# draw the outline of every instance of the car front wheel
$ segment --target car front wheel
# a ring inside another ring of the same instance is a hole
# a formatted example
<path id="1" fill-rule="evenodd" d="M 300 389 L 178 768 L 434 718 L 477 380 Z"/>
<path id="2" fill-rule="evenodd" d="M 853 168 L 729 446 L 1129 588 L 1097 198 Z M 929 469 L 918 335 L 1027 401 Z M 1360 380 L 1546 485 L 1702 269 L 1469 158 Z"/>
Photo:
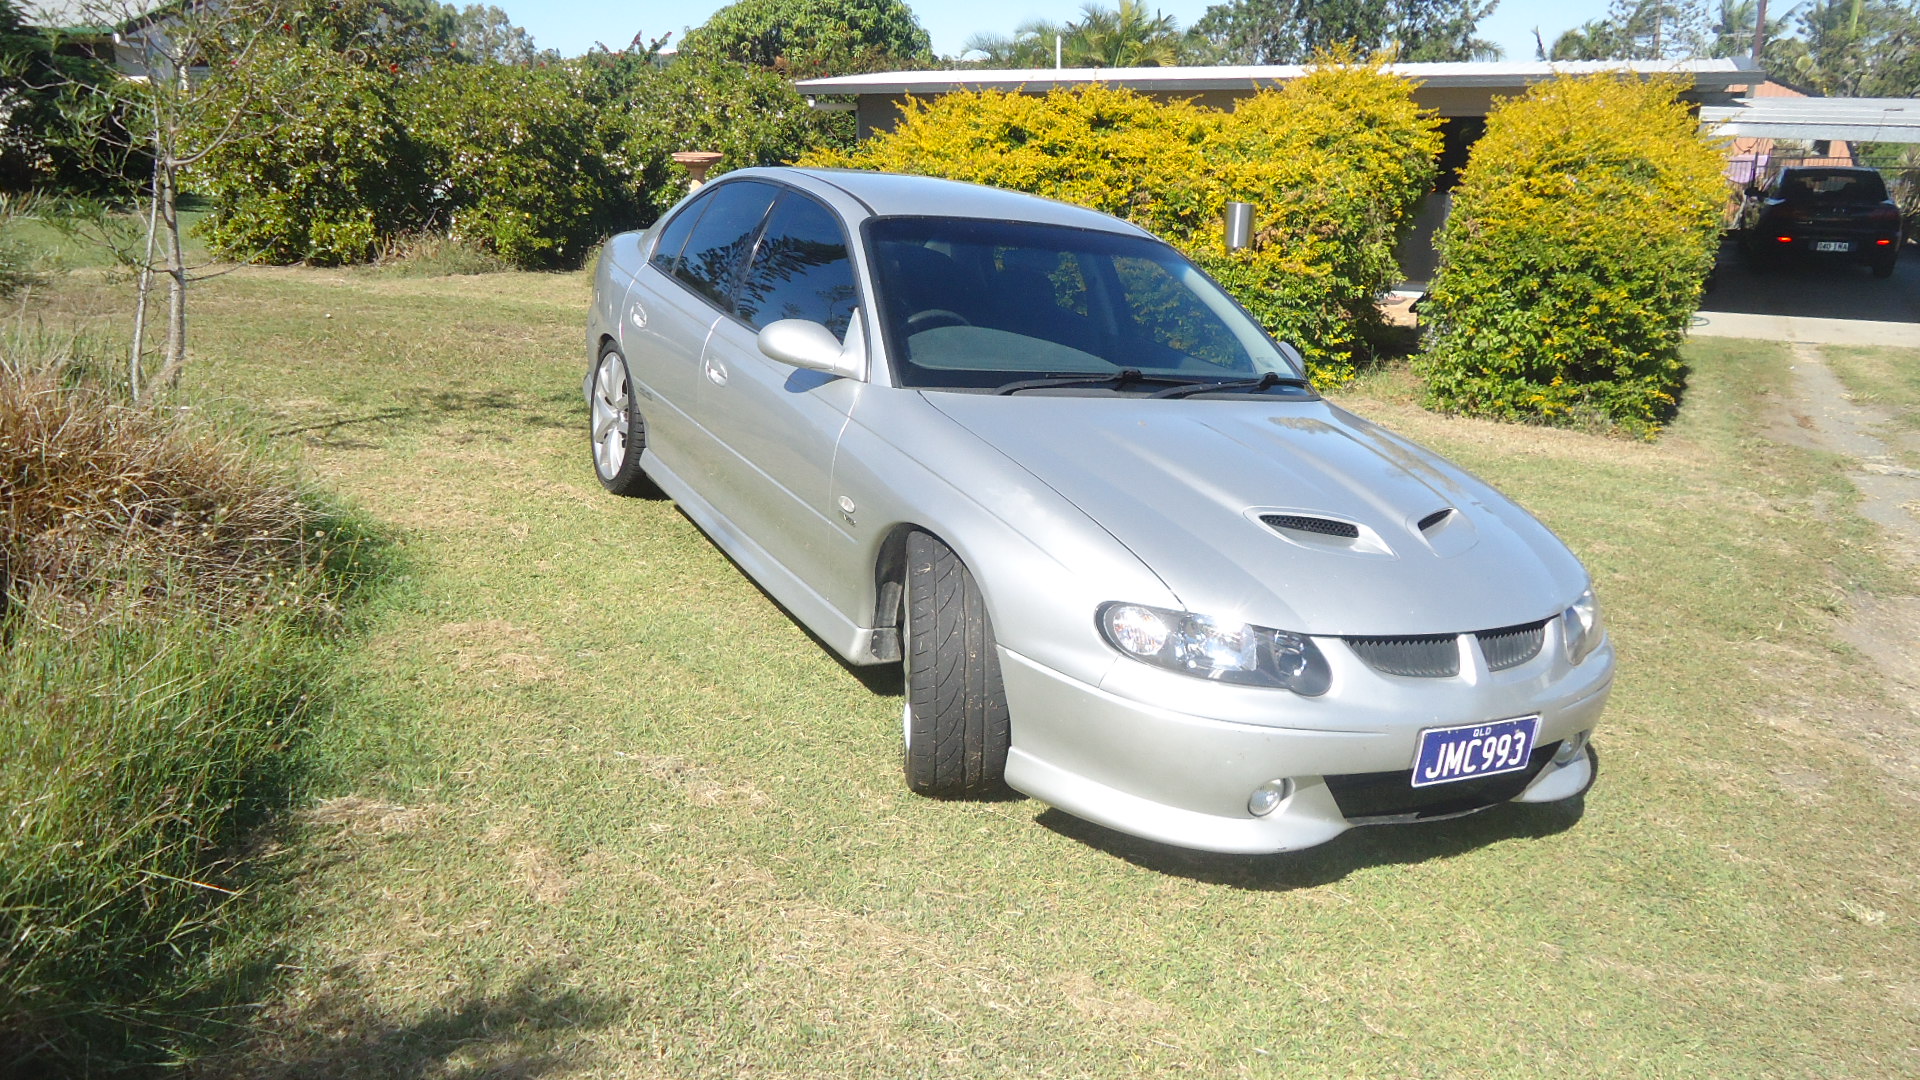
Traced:
<path id="1" fill-rule="evenodd" d="M 601 351 L 594 375 L 591 402 L 591 447 L 597 476 L 606 489 L 616 494 L 629 496 L 651 494 L 654 490 L 639 463 L 646 443 L 646 427 L 643 419 L 635 406 L 630 377 L 623 357 L 611 343 Z"/>
<path id="2" fill-rule="evenodd" d="M 951 798 L 989 795 L 1002 791 L 1011 727 L 993 633 L 980 590 L 971 573 L 947 545 L 927 533 L 915 532 L 908 537 L 904 666 L 906 699 L 904 712 L 905 772 L 909 787 L 919 794 Z"/>

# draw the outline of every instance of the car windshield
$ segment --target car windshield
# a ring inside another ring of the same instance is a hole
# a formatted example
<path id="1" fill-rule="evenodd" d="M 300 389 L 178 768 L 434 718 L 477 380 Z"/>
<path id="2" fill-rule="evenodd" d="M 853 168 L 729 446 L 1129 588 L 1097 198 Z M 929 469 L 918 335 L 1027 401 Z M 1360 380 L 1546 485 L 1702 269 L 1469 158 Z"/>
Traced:
<path id="1" fill-rule="evenodd" d="M 1788 201 L 1845 205 L 1858 205 L 1878 203 L 1888 199 L 1886 187 L 1880 175 L 1867 170 L 1795 170 L 1783 177 L 1780 196 Z"/>
<path id="2" fill-rule="evenodd" d="M 1157 393 L 1179 386 L 1221 383 L 1221 391 L 1306 393 L 1297 367 L 1231 298 L 1172 247 L 1150 238 L 1068 227 L 992 220 L 895 216 L 869 222 L 866 233 L 878 283 L 877 305 L 898 386 L 927 389 Z"/>

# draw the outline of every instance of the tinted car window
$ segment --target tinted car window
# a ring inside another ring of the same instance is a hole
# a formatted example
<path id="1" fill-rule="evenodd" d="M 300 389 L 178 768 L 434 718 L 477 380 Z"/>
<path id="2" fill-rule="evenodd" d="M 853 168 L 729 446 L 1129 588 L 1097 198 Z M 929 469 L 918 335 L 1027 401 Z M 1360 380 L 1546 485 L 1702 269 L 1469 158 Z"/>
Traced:
<path id="1" fill-rule="evenodd" d="M 1792 170 L 1782 174 L 1778 196 L 1790 201 L 1848 205 L 1874 204 L 1888 199 L 1884 180 L 1876 173 L 1864 170 Z"/>
<path id="2" fill-rule="evenodd" d="M 854 277 L 843 232 L 836 218 L 824 207 L 801 195 L 785 193 L 775 208 L 735 296 L 735 313 L 756 329 L 779 319 L 799 318 L 824 324 L 838 337 L 844 337 L 856 300 Z"/>
<path id="3" fill-rule="evenodd" d="M 1271 372 L 1289 377 L 1298 374 L 1256 323 L 1189 261 L 1164 243 L 1149 238 L 1067 227 L 977 219 L 878 218 L 866 226 L 878 284 L 876 306 L 901 386 L 928 388 L 994 388 L 1021 377 L 1138 372 L 1227 380 Z"/>
<path id="4" fill-rule="evenodd" d="M 710 204 L 691 231 L 674 275 L 717 305 L 727 310 L 738 272 L 779 189 L 770 185 L 741 180 L 715 189 Z"/>
<path id="5" fill-rule="evenodd" d="M 697 198 L 684 207 L 664 225 L 650 261 L 652 265 L 669 274 L 674 272 L 688 235 L 711 203 L 711 198 Z"/>

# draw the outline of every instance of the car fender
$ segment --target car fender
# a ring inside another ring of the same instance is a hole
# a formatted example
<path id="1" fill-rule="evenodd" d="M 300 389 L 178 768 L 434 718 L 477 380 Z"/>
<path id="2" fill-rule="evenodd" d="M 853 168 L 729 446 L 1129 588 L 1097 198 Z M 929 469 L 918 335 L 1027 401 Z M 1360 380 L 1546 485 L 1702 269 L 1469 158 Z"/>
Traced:
<path id="1" fill-rule="evenodd" d="M 853 503 L 852 527 L 861 538 L 865 565 L 879 570 L 902 529 L 921 529 L 935 534 L 957 553 L 979 583 L 999 645 L 1043 665 L 1094 683 L 1118 657 L 1096 630 L 1095 611 L 1101 603 L 1117 599 L 1176 608 L 1180 601 L 1146 564 L 1095 521 L 999 451 L 925 403 L 919 392 L 867 387 L 837 450 L 832 484 L 835 496 Z M 860 611 L 877 611 L 883 585 L 877 572 L 860 582 L 860 591 L 847 601 Z"/>

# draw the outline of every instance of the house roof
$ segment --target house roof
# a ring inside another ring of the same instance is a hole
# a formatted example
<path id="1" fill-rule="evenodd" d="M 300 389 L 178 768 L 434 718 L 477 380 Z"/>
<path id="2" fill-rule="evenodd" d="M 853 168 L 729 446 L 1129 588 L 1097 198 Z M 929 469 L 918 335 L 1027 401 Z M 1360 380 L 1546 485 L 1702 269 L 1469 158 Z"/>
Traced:
<path id="1" fill-rule="evenodd" d="M 144 21 L 156 11 L 174 5 L 179 0 L 18 0 L 18 6 L 26 24 L 44 29 L 104 33 Z"/>
<path id="2" fill-rule="evenodd" d="M 1718 135 L 1807 140 L 1842 140 L 1856 142 L 1920 143 L 1920 99 L 1882 98 L 1755 97 L 1727 106 L 1706 106 L 1700 110 L 1702 122 L 1719 122 Z"/>
<path id="3" fill-rule="evenodd" d="M 1311 69 L 1304 65 L 1248 65 L 1238 66 L 985 70 L 895 71 L 806 80 L 795 84 L 802 93 L 813 95 L 879 95 L 930 94 L 991 89 L 1034 93 L 1096 83 L 1121 86 L 1145 92 L 1194 92 L 1258 89 L 1300 78 Z M 1531 84 L 1561 75 L 1624 71 L 1642 74 L 1671 73 L 1690 75 L 1697 90 L 1720 90 L 1755 82 L 1755 68 L 1745 58 L 1683 61 L 1584 61 L 1578 62 L 1412 63 L 1388 65 L 1387 70 L 1432 87 L 1508 89 L 1517 92 Z"/>

